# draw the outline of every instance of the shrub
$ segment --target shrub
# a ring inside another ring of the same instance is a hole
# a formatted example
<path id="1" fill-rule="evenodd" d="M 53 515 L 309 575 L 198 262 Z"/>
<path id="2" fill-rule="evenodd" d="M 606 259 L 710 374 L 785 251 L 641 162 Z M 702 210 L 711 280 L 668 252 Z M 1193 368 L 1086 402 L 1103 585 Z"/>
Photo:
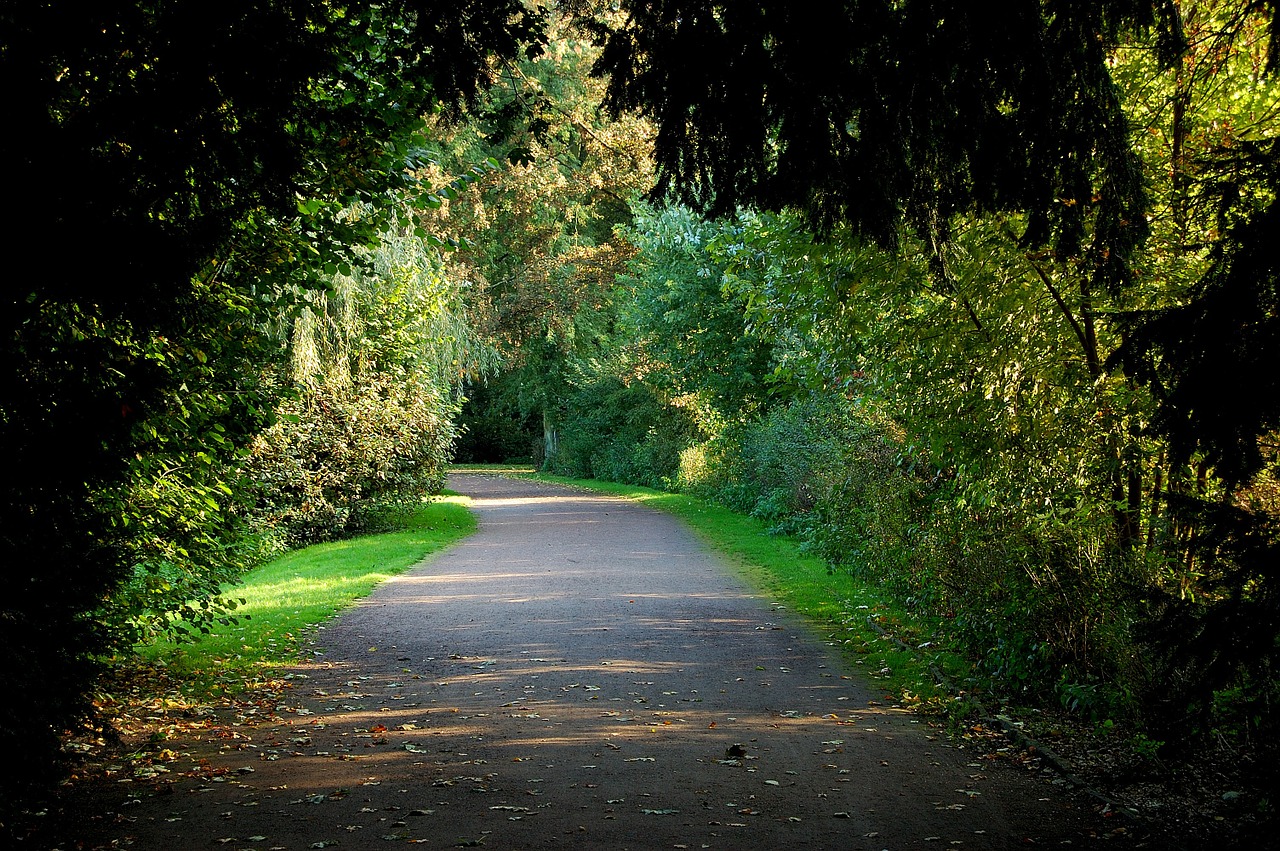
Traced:
<path id="1" fill-rule="evenodd" d="M 976 471 L 938 470 L 924 454 L 904 445 L 901 431 L 870 407 L 836 395 L 816 394 L 767 411 L 754 421 L 732 425 L 711 441 L 682 451 L 677 482 L 681 486 L 768 521 L 776 532 L 796 533 L 832 566 L 882 589 L 921 613 L 951 618 L 955 634 L 1005 695 L 1062 702 L 1081 712 L 1123 712 L 1143 673 L 1134 649 L 1125 586 L 1128 567 L 1103 557 L 1108 518 L 1079 507 L 1067 514 L 1030 515 L 1018 504 L 974 498 L 984 484 Z"/>
<path id="2" fill-rule="evenodd" d="M 443 487 L 446 466 L 455 436 L 450 406 L 433 393 L 400 386 L 389 380 L 379 380 L 353 394 L 321 386 L 284 405 L 280 421 L 255 441 L 247 472 L 257 484 L 258 501 L 252 511 L 254 525 L 277 536 L 284 546 L 291 548 L 310 543 L 380 530 L 392 513 Z"/>
<path id="3" fill-rule="evenodd" d="M 656 391 L 641 382 L 628 382 L 615 375 L 603 374 L 581 382 L 567 402 L 559 419 L 562 424 L 557 452 L 545 464 L 546 471 L 569 476 L 602 479 L 658 488 L 673 486 L 678 474 L 681 454 L 693 441 L 696 431 L 693 422 L 683 409 L 666 405 Z"/>

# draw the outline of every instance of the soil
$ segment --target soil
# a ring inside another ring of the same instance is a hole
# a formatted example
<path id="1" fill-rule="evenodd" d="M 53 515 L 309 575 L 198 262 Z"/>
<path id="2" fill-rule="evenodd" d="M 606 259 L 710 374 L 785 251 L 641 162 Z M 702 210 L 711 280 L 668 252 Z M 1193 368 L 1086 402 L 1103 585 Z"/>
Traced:
<path id="1" fill-rule="evenodd" d="M 953 738 L 858 677 L 826 641 L 777 603 L 754 592 L 674 518 L 622 500 L 523 480 L 461 474 L 449 486 L 474 497 L 479 533 L 389 582 L 318 632 L 311 660 L 288 674 L 288 688 L 234 710 L 196 709 L 148 770 L 121 770 L 80 787 L 25 847 L 74 848 L 381 849 L 405 842 L 429 847 L 670 849 L 675 848 L 1001 849 L 1035 847 L 1177 847 L 1174 843 L 1078 792 L 1031 754 L 1000 739 Z"/>

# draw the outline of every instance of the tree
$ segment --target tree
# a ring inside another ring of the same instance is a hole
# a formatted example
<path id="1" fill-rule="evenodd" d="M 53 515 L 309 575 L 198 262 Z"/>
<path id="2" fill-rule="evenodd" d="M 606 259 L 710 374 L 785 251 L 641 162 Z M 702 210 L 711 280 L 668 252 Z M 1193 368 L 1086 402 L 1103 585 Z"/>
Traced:
<path id="1" fill-rule="evenodd" d="M 606 44 L 596 72 L 609 75 L 608 103 L 615 112 L 635 108 L 655 121 L 659 195 L 671 188 L 680 199 L 715 213 L 731 212 L 741 204 L 801 208 L 821 231 L 841 221 L 887 245 L 895 244 L 904 221 L 929 242 L 945 241 L 948 221 L 958 212 L 1027 211 L 1026 241 L 1034 246 L 1051 240 L 1060 253 L 1073 254 L 1084 248 L 1084 212 L 1094 208 L 1107 221 L 1088 246 L 1101 281 L 1124 282 L 1129 255 L 1144 233 L 1142 182 L 1114 85 L 1107 71 L 1107 49 L 1125 29 L 1159 24 L 1167 55 L 1178 42 L 1177 18 L 1162 2 L 1044 4 L 1019 0 L 994 4 L 830 1 L 802 7 L 778 1 L 750 5 L 689 0 L 657 4 L 623 3 L 629 19 L 614 31 L 601 27 Z"/>
<path id="2" fill-rule="evenodd" d="M 651 180 L 650 133 L 647 123 L 632 116 L 610 121 L 598 108 L 605 86 L 589 74 L 598 52 L 570 18 L 554 13 L 549 19 L 550 46 L 541 55 L 505 64 L 471 122 L 438 135 L 438 162 L 442 174 L 485 159 L 507 163 L 464 197 L 452 200 L 424 220 L 429 228 L 464 237 L 467 246 L 452 257 L 457 275 L 473 282 L 472 301 L 478 319 L 508 358 L 508 371 L 488 383 L 489 397 L 525 417 L 542 421 L 538 460 L 553 456 L 563 429 L 573 429 L 562 408 L 575 357 L 592 357 L 613 321 L 609 293 L 631 250 L 613 231 L 631 218 L 630 203 Z"/>
<path id="3" fill-rule="evenodd" d="M 1280 577 L 1275 570 L 1280 512 L 1274 447 L 1280 415 L 1274 366 L 1280 359 L 1280 303 L 1277 299 L 1277 194 L 1280 189 L 1280 81 L 1274 73 L 1278 49 L 1274 18 L 1245 3 L 1180 4 L 1190 47 L 1173 71 L 1142 86 L 1129 86 L 1138 147 L 1161 169 L 1151 169 L 1154 205 L 1145 298 L 1120 319 L 1124 337 L 1109 364 L 1149 388 L 1154 404 L 1150 429 L 1165 445 L 1153 478 L 1152 525 L 1170 558 L 1164 594 L 1153 599 L 1152 648 L 1162 664 L 1160 697 L 1152 712 L 1161 723 L 1207 730 L 1222 707 L 1244 719 L 1243 731 L 1265 737 L 1277 724 L 1280 611 Z M 1117 66 L 1118 75 L 1144 72 L 1142 58 L 1136 54 Z"/>
<path id="4" fill-rule="evenodd" d="M 669 193 L 714 214 L 745 206 L 797 210 L 821 237 L 849 235 L 921 257 L 924 273 L 889 290 L 889 322 L 913 318 L 922 328 L 897 327 L 899 353 L 928 344 L 884 375 L 924 379 L 935 389 L 912 405 L 953 455 L 977 457 L 983 447 L 976 421 L 998 454 L 1026 440 L 1054 463 L 1077 430 L 1093 447 L 1081 457 L 1085 500 L 1111 514 L 1110 556 L 1143 563 L 1150 586 L 1134 595 L 1153 603 L 1145 621 L 1166 641 L 1166 667 L 1151 683 L 1179 683 L 1173 701 L 1204 721 L 1213 690 L 1274 668 L 1277 630 L 1271 459 L 1280 411 L 1274 366 L 1280 359 L 1280 327 L 1276 324 L 1278 153 L 1271 71 L 1278 55 L 1275 18 L 1253 3 L 1091 2 L 831 2 L 806 6 L 681 0 L 658 4 L 624 3 L 626 23 L 599 31 L 605 46 L 596 71 L 609 77 L 608 104 L 615 110 L 637 109 L 656 123 L 657 196 Z M 858 297 L 859 282 L 847 279 L 816 282 L 811 305 Z M 1055 423 L 1037 408 L 1065 391 L 1070 415 Z M 1052 491 L 1073 479 L 1047 462 L 1042 484 Z M 1004 257 L 998 269 L 983 269 L 984 258 Z"/>
<path id="5" fill-rule="evenodd" d="M 453 4 L 348 2 L 149 3 L 114 0 L 92 6 L 60 1 L 34 4 L 7 0 L 0 7 L 0 85 L 9 95 L 7 132 L 0 147 L 10 171 L 10 193 L 25 209 L 5 227 L 6 249 L 27 271 L 6 277 L 0 321 L 0 450 L 9 461 L 0 509 L 0 563 L 20 566 L 0 611 L 0 671 L 17 695 L 0 709 L 0 746 L 11 756 L 2 795 L 9 804 L 49 775 L 58 732 L 86 714 L 94 669 L 109 637 L 95 613 L 133 567 L 137 489 L 165 474 L 164 458 L 230 460 L 265 421 L 272 397 L 263 372 L 279 352 L 260 326 L 300 289 L 354 261 L 350 248 L 375 240 L 395 211 L 395 195 L 428 193 L 416 180 L 423 114 L 462 110 L 489 76 L 491 56 L 513 56 L 539 34 L 539 17 L 515 0 L 466 0 Z M 355 222 L 341 214 L 357 200 L 376 212 Z M 187 493 L 210 484 L 189 469 Z"/>
<path id="6" fill-rule="evenodd" d="M 454 441 L 463 385 L 494 371 L 500 362 L 497 353 L 472 327 L 464 305 L 462 282 L 444 277 L 441 255 L 411 234 L 387 234 L 353 273 L 332 275 L 325 290 L 311 292 L 290 328 L 291 392 L 280 404 L 277 420 L 254 440 L 246 469 L 254 487 L 252 515 L 254 526 L 288 548 L 379 529 L 399 510 L 441 490 Z"/>
<path id="7" fill-rule="evenodd" d="M 749 329 L 745 299 L 724 290 L 728 262 L 716 249 L 718 241 L 732 241 L 736 223 L 706 221 L 684 207 L 672 206 L 660 211 L 641 206 L 627 235 L 638 251 L 621 283 L 625 291 L 624 312 L 627 331 L 646 354 L 645 380 L 670 398 L 683 400 L 681 404 L 702 412 L 701 420 L 708 431 L 715 431 L 718 424 L 752 416 L 767 404 L 774 365 L 773 345 Z"/>

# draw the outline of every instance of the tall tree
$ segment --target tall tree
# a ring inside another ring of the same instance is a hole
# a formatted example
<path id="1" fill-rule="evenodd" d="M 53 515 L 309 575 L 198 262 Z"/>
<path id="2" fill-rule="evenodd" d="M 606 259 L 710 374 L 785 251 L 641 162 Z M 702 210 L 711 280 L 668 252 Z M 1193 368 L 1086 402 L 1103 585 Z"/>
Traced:
<path id="1" fill-rule="evenodd" d="M 1108 284 L 1126 280 L 1129 255 L 1144 233 L 1141 175 L 1107 65 L 1107 49 L 1125 29 L 1160 24 L 1171 53 L 1177 42 L 1177 16 L 1165 1 L 1042 3 L 1024 0 L 980 4 L 915 0 L 907 2 L 832 0 L 799 6 L 784 1 L 742 4 L 697 0 L 656 3 L 623 2 L 628 18 L 622 27 L 601 32 L 607 43 L 596 70 L 609 76 L 608 103 L 614 110 L 638 109 L 657 123 L 658 194 L 671 189 L 683 200 L 721 214 L 744 204 L 803 209 L 821 230 L 842 221 L 886 244 L 894 244 L 904 221 L 931 242 L 946 239 L 949 219 L 958 212 L 1026 211 L 1030 215 L 1024 237 L 1031 245 L 1052 242 L 1060 253 L 1092 252 L 1099 277 Z M 1095 207 L 1106 221 L 1085 247 L 1084 213 Z"/>
<path id="2" fill-rule="evenodd" d="M 464 197 L 451 201 L 427 219 L 427 227 L 465 236 L 468 248 L 453 255 L 460 274 L 474 281 L 473 298 L 489 331 L 509 358 L 510 371 L 489 386 L 506 388 L 499 398 L 517 396 L 516 407 L 543 422 L 542 456 L 554 455 L 561 429 L 573 427 L 560 416 L 573 357 L 590 353 L 612 321 L 603 308 L 630 249 L 613 232 L 631 217 L 630 202 L 651 183 L 651 131 L 647 123 L 631 115 L 612 120 L 599 109 L 605 85 L 589 73 L 600 52 L 567 15 L 553 14 L 548 19 L 549 45 L 539 56 L 505 64 L 472 122 L 440 137 L 440 167 L 459 169 L 488 157 L 507 164 Z"/>
<path id="3" fill-rule="evenodd" d="M 390 216 L 394 194 L 414 191 L 423 114 L 462 109 L 489 77 L 491 56 L 512 56 L 539 33 L 539 17 L 517 0 L 347 2 L 152 3 L 122 0 L 92 4 L 6 0 L 0 6 L 0 86 L 8 95 L 8 131 L 0 142 L 12 197 L 22 199 L 23 213 L 6 224 L 5 247 L 23 273 L 7 275 L 0 297 L 0 452 L 9 460 L 0 503 L 0 563 L 17 568 L 0 609 L 0 673 L 16 695 L 0 708 L 0 746 L 11 756 L 0 797 L 9 805 L 49 770 L 58 732 L 85 713 L 95 659 L 107 640 L 94 613 L 132 567 L 130 518 L 134 485 L 164 470 L 157 457 L 226 457 L 262 424 L 269 399 L 260 379 L 274 349 L 258 328 L 289 292 L 352 261 L 348 247 L 372 240 Z M 355 222 L 341 215 L 356 200 L 382 213 Z"/>

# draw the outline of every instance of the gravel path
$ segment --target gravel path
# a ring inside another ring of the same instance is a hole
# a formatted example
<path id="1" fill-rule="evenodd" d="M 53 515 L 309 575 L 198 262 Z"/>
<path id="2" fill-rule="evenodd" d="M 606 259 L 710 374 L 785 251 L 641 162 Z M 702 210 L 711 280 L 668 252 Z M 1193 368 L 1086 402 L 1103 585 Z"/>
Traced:
<path id="1" fill-rule="evenodd" d="M 111 842 L 132 848 L 385 848 L 409 842 L 431 847 L 660 849 L 681 848 L 981 849 L 1093 843 L 1102 820 L 1044 778 L 950 742 L 924 720 L 884 705 L 884 696 L 849 676 L 831 647 L 778 605 L 751 591 L 675 519 L 626 501 L 519 480 L 463 474 L 450 487 L 474 497 L 481 530 L 463 543 L 389 582 L 320 632 L 315 663 L 301 667 L 275 722 L 226 724 L 209 741 L 189 746 L 197 770 L 128 801 L 113 824 L 93 828 L 85 847 Z"/>

